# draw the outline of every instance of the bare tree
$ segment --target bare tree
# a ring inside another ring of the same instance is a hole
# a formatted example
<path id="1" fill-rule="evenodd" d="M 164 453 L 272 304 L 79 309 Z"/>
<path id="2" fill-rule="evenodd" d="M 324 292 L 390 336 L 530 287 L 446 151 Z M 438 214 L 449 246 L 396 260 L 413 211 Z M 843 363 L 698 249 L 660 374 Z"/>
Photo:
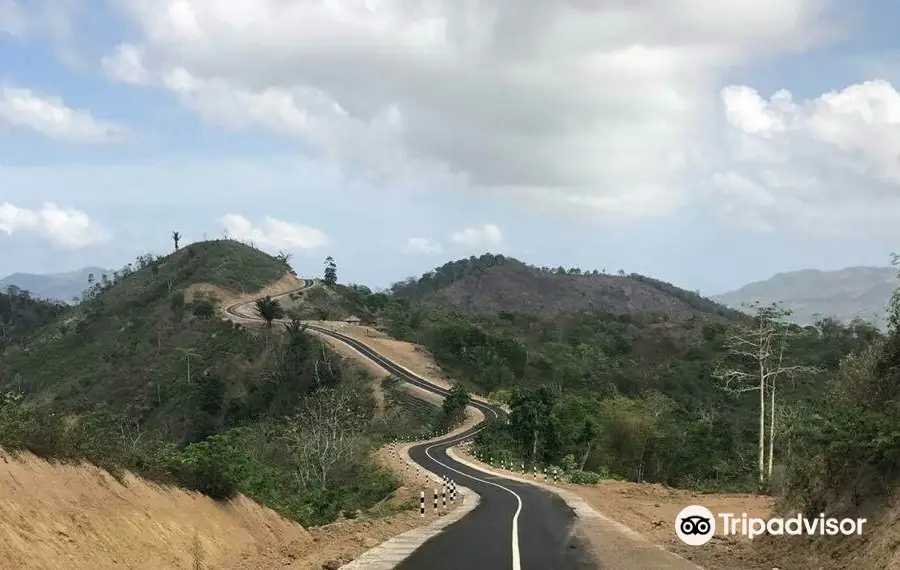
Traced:
<path id="1" fill-rule="evenodd" d="M 188 348 L 176 347 L 175 350 L 182 354 L 185 358 L 187 367 L 187 383 L 190 384 L 191 382 L 191 358 L 199 358 L 200 355 L 193 349 Z"/>
<path id="2" fill-rule="evenodd" d="M 779 377 L 818 372 L 815 367 L 800 365 L 786 365 L 785 352 L 794 333 L 786 321 L 791 312 L 775 304 L 763 305 L 757 302 L 748 306 L 756 312 L 751 324 L 738 327 L 731 333 L 726 341 L 726 349 L 735 363 L 733 367 L 719 362 L 712 376 L 722 382 L 722 389 L 735 394 L 759 391 L 759 403 L 758 467 L 760 483 L 764 483 L 772 471 L 776 400 L 775 393 L 776 383 Z M 768 466 L 766 462 L 766 398 L 769 394 L 770 422 Z"/>
<path id="3" fill-rule="evenodd" d="M 359 451 L 365 426 L 364 416 L 360 411 L 355 395 L 348 391 L 335 389 L 321 389 L 305 399 L 297 415 L 288 420 L 288 428 L 283 436 L 288 444 L 296 470 L 295 475 L 297 482 L 303 487 L 316 486 L 322 489 L 327 488 L 336 469 L 349 460 Z"/>
<path id="4" fill-rule="evenodd" d="M 136 453 L 139 444 L 143 434 L 143 431 L 139 422 L 133 419 L 123 421 L 120 425 L 121 437 L 123 444 L 128 447 L 130 453 Z"/>

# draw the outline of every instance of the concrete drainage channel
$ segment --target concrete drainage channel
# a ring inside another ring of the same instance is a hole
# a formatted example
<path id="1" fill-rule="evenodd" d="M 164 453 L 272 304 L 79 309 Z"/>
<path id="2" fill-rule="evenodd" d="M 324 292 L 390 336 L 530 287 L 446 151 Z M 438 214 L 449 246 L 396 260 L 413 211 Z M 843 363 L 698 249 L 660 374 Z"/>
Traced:
<path id="1" fill-rule="evenodd" d="M 476 508 L 480 501 L 480 496 L 469 488 L 457 485 L 457 489 L 462 500 L 460 506 L 440 518 L 425 526 L 411 530 L 394 537 L 367 551 L 354 560 L 340 567 L 340 570 L 391 570 L 408 557 L 428 540 L 440 533 L 444 528 L 457 521 Z M 405 461 L 411 467 L 418 467 L 433 480 L 438 484 L 443 484 L 443 480 L 435 473 L 425 470 L 413 462 L 408 455 L 409 445 L 403 447 L 402 453 Z"/>

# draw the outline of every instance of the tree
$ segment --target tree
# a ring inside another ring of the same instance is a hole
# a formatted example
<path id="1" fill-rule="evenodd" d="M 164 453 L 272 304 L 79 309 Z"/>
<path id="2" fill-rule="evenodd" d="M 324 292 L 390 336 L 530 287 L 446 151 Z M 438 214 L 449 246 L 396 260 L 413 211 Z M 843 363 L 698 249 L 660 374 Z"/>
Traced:
<path id="1" fill-rule="evenodd" d="M 188 348 L 176 347 L 176 351 L 180 352 L 185 358 L 187 367 L 187 383 L 190 384 L 191 382 L 191 368 L 190 366 L 191 358 L 199 358 L 199 354 L 193 349 Z"/>
<path id="2" fill-rule="evenodd" d="M 267 327 L 271 327 L 274 320 L 282 318 L 285 313 L 283 308 L 277 299 L 272 299 L 270 295 L 263 298 L 255 300 L 255 308 L 257 315 L 266 321 Z"/>
<path id="3" fill-rule="evenodd" d="M 292 257 L 292 253 L 281 251 L 275 256 L 278 261 L 292 274 L 296 276 L 296 273 L 289 263 Z"/>
<path id="4" fill-rule="evenodd" d="M 297 415 L 287 420 L 287 428 L 283 436 L 288 446 L 297 481 L 303 487 L 315 486 L 323 490 L 327 489 L 332 477 L 343 464 L 351 460 L 360 450 L 361 436 L 365 427 L 365 415 L 361 408 L 358 396 L 349 391 L 328 388 L 322 389 L 305 399 Z"/>
<path id="5" fill-rule="evenodd" d="M 444 427 L 449 428 L 455 425 L 461 420 L 470 401 L 471 397 L 468 391 L 461 384 L 455 384 L 450 390 L 448 395 L 444 399 L 442 406 L 442 423 Z"/>
<path id="6" fill-rule="evenodd" d="M 785 361 L 786 350 L 794 332 L 785 320 L 792 312 L 775 304 L 764 306 L 757 302 L 748 306 L 756 311 L 751 324 L 740 326 L 733 330 L 725 342 L 725 347 L 734 362 L 733 367 L 721 362 L 717 364 L 712 376 L 722 382 L 722 388 L 726 391 L 735 394 L 759 391 L 758 462 L 759 482 L 763 484 L 772 472 L 775 425 L 776 384 L 778 377 L 817 372 L 815 367 L 800 365 L 788 365 Z M 766 398 L 769 394 L 769 417 L 768 469 L 766 465 Z"/>
<path id="7" fill-rule="evenodd" d="M 179 249 L 179 243 L 181 239 L 181 234 L 177 231 L 173 231 L 172 234 L 172 238 L 174 243 L 174 247 L 176 251 Z"/>
<path id="8" fill-rule="evenodd" d="M 543 444 L 543 455 L 547 455 L 552 451 L 551 447 L 555 440 L 554 426 L 552 412 L 558 396 L 545 386 L 539 388 L 526 390 L 517 389 L 513 391 L 510 397 L 510 411 L 509 420 L 510 430 L 532 462 L 536 462 L 540 459 L 539 450 Z"/>
<path id="9" fill-rule="evenodd" d="M 326 285 L 330 287 L 334 287 L 337 281 L 337 272 L 336 264 L 332 256 L 328 256 L 325 260 L 324 281 Z"/>

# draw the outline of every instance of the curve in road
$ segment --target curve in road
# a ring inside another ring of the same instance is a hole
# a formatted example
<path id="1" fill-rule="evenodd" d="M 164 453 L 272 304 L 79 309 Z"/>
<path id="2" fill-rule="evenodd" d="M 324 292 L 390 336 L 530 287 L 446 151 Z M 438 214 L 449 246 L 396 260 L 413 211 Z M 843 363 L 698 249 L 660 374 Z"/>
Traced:
<path id="1" fill-rule="evenodd" d="M 432 538 L 397 566 L 396 570 L 580 570 L 595 569 L 596 565 L 572 531 L 574 514 L 564 501 L 552 493 L 528 484 L 499 477 L 459 463 L 447 455 L 447 449 L 472 438 L 483 428 L 483 423 L 464 432 L 435 442 L 416 445 L 409 449 L 410 458 L 427 470 L 440 476 L 447 476 L 480 495 L 481 501 L 473 511 Z M 435 385 L 381 355 L 363 342 L 342 333 L 314 325 L 306 325 L 309 329 L 336 339 L 352 347 L 396 377 L 417 387 L 442 396 L 447 395 L 448 390 Z M 500 418 L 503 412 L 491 405 L 473 399 L 470 405 L 482 412 L 486 418 Z M 251 301 L 237 303 L 225 308 L 226 312 L 240 318 L 260 318 L 239 309 L 251 305 Z M 311 286 L 314 280 L 304 280 L 304 288 Z M 276 296 L 285 297 L 294 291 Z"/>

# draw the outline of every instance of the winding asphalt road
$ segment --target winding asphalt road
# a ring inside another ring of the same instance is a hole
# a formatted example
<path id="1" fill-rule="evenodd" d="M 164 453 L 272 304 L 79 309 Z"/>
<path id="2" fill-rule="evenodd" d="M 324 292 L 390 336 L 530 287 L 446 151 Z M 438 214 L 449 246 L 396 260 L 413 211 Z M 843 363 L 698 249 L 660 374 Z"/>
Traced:
<path id="1" fill-rule="evenodd" d="M 398 566 L 396 570 L 587 570 L 598 568 L 571 531 L 574 518 L 572 511 L 559 497 L 540 488 L 485 473 L 456 462 L 447 455 L 446 449 L 473 437 L 484 427 L 480 424 L 465 432 L 434 442 L 415 446 L 410 449 L 411 459 L 433 473 L 450 477 L 459 484 L 473 490 L 482 497 L 477 508 L 429 540 Z M 430 392 L 444 396 L 448 391 L 432 384 L 379 354 L 366 344 L 344 334 L 309 324 L 308 328 L 346 343 L 400 379 Z M 259 318 L 252 314 L 252 301 L 226 307 L 226 312 L 241 318 Z M 474 400 L 470 403 L 488 418 L 498 418 L 502 412 L 493 406 Z M 314 284 L 313 280 L 304 280 L 304 289 Z"/>

